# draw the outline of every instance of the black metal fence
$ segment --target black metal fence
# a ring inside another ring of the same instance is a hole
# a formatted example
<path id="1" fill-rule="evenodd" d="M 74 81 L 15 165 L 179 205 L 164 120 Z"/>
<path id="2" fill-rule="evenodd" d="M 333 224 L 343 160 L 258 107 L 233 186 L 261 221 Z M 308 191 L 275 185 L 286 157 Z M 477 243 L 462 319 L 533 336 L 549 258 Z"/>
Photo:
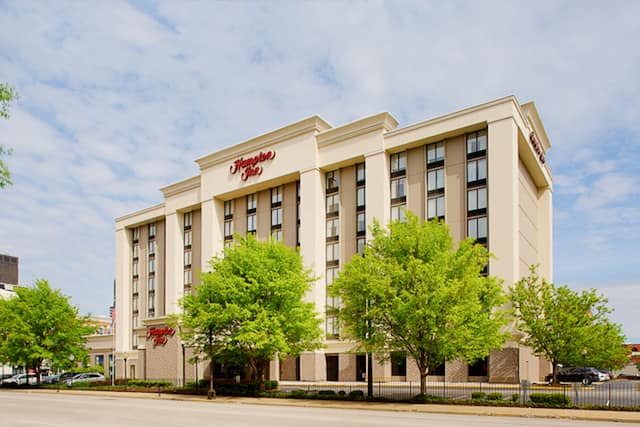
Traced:
<path id="1" fill-rule="evenodd" d="M 443 382 L 438 383 L 428 382 L 424 399 L 451 401 L 491 402 L 496 404 L 508 402 L 523 405 L 550 400 L 539 395 L 560 395 L 564 397 L 557 402 L 567 402 L 569 406 L 635 408 L 640 409 L 640 382 L 628 381 L 609 381 L 585 386 L 580 383 L 562 384 L 557 386 L 530 384 L 451 383 Z M 363 382 L 353 383 L 328 382 L 324 383 L 282 382 L 279 387 L 280 390 L 313 396 L 362 396 L 367 397 L 367 384 Z M 415 382 L 373 382 L 373 399 L 410 400 L 416 398 L 420 393 L 420 384 Z"/>

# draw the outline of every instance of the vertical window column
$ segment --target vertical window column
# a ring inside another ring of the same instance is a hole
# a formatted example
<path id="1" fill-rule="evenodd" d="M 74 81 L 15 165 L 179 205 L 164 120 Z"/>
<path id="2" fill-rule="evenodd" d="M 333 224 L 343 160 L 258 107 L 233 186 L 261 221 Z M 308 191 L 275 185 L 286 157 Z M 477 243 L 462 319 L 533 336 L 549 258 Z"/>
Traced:
<path id="1" fill-rule="evenodd" d="M 282 241 L 282 205 L 283 189 L 282 185 L 271 189 L 271 236 L 273 240 L 278 241 Z"/>
<path id="2" fill-rule="evenodd" d="M 405 221 L 406 199 L 406 152 L 401 152 L 390 155 L 391 197 L 391 221 Z"/>
<path id="3" fill-rule="evenodd" d="M 357 253 L 364 256 L 364 248 L 366 244 L 366 176 L 365 163 L 358 163 L 356 166 L 356 243 Z"/>
<path id="4" fill-rule="evenodd" d="M 224 203 L 224 243 L 225 247 L 231 246 L 233 241 L 233 200 L 225 200 Z"/>
<path id="5" fill-rule="evenodd" d="M 339 232 L 340 228 L 339 207 L 339 170 L 326 172 L 325 179 L 326 209 L 326 300 L 327 304 L 326 309 L 326 323 L 325 328 L 327 338 L 337 339 L 339 336 L 339 327 L 335 311 L 340 306 L 335 304 L 335 299 L 329 296 L 333 280 L 339 270 L 340 252 Z"/>
<path id="6" fill-rule="evenodd" d="M 183 235 L 184 237 L 183 242 L 184 246 L 183 263 L 184 267 L 183 272 L 183 284 L 185 288 L 190 288 L 192 283 L 192 212 L 186 212 L 184 215 L 184 226 Z"/>
<path id="7" fill-rule="evenodd" d="M 148 225 L 148 299 L 148 317 L 155 317 L 155 246 L 156 226 L 155 222 Z"/>
<path id="8" fill-rule="evenodd" d="M 437 219 L 445 221 L 445 175 L 444 171 L 445 163 L 445 142 L 439 142 L 427 145 L 427 220 Z"/>
<path id="9" fill-rule="evenodd" d="M 467 157 L 466 179 L 467 207 L 467 237 L 475 239 L 479 243 L 488 247 L 488 231 L 487 210 L 488 206 L 487 179 L 487 129 L 470 133 L 466 135 Z M 488 266 L 487 265 L 482 274 L 488 274 Z"/>
<path id="10" fill-rule="evenodd" d="M 256 213 L 257 209 L 257 195 L 258 194 L 254 193 L 247 196 L 246 204 L 247 208 L 246 214 L 247 212 L 247 234 L 254 234 L 255 236 L 257 224 L 257 217 Z"/>

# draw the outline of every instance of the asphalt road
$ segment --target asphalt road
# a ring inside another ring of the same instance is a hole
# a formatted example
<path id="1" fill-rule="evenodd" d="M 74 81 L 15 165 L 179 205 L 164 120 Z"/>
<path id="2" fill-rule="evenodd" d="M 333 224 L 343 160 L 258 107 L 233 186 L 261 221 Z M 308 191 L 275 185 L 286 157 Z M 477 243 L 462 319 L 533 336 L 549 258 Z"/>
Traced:
<path id="1" fill-rule="evenodd" d="M 127 398 L 114 396 L 91 396 L 60 394 L 47 394 L 16 392 L 2 392 L 0 396 L 0 424 L 4 427 L 54 427 L 97 426 L 138 427 L 142 425 L 155 427 L 196 426 L 206 425 L 219 426 L 281 426 L 303 427 L 370 426 L 428 426 L 433 427 L 466 426 L 588 426 L 592 427 L 607 426 L 637 426 L 638 424 L 615 422 L 579 421 L 563 419 L 545 419 L 394 412 L 323 408 L 314 408 L 226 403 L 201 401 L 197 402 Z"/>

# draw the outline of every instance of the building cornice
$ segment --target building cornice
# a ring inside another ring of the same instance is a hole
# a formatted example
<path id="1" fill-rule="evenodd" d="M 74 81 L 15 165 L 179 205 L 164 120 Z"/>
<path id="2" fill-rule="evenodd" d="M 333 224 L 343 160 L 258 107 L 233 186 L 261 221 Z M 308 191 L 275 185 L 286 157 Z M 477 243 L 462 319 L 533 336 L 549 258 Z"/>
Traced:
<path id="1" fill-rule="evenodd" d="M 456 118 L 465 115 L 503 104 L 511 102 L 520 110 L 516 97 L 512 95 L 511 95 L 484 103 L 465 108 L 452 113 L 447 114 L 423 121 L 397 129 L 391 131 L 386 133 L 384 137 L 390 137 L 413 131 L 425 127 L 430 126 Z"/>
<path id="2" fill-rule="evenodd" d="M 166 199 L 177 194 L 187 191 L 200 188 L 201 179 L 200 175 L 198 175 L 161 188 L 160 189 Z"/>
<path id="3" fill-rule="evenodd" d="M 534 102 L 531 101 L 521 105 L 521 107 L 524 113 L 529 120 L 529 122 L 539 139 L 540 139 L 545 151 L 549 149 L 551 146 L 549 139 Z"/>
<path id="4" fill-rule="evenodd" d="M 128 220 L 133 218 L 137 216 L 139 216 L 150 213 L 155 210 L 161 209 L 163 210 L 165 205 L 163 204 L 165 203 L 161 203 L 156 205 L 119 217 L 115 218 L 116 223 Z"/>
<path id="5" fill-rule="evenodd" d="M 323 147 L 345 140 L 350 139 L 368 133 L 381 130 L 387 132 L 396 128 L 398 122 L 389 112 L 384 112 L 355 121 L 345 125 L 323 131 L 316 135 L 318 147 Z"/>
<path id="6" fill-rule="evenodd" d="M 200 158 L 194 161 L 199 165 L 201 171 L 221 163 L 227 162 L 236 158 L 261 149 L 272 146 L 280 142 L 302 135 L 313 132 L 321 132 L 331 128 L 330 124 L 319 116 L 315 115 L 313 116 L 286 126 L 240 143 Z"/>

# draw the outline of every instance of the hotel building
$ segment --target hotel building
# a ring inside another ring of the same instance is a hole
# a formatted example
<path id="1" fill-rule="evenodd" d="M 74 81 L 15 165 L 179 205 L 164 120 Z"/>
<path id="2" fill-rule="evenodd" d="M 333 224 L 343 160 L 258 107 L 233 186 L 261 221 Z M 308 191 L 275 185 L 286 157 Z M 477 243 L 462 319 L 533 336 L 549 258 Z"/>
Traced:
<path id="1" fill-rule="evenodd" d="M 285 380 L 357 381 L 366 379 L 365 357 L 352 352 L 353 343 L 341 339 L 338 323 L 324 311 L 337 303 L 326 292 L 343 265 L 366 244 L 374 217 L 382 223 L 404 218 L 406 208 L 425 220 L 440 218 L 448 224 L 455 241 L 473 236 L 496 256 L 489 263 L 488 274 L 503 278 L 505 288 L 527 274 L 529 265 L 538 264 L 541 277 L 552 280 L 552 177 L 544 158 L 550 144 L 533 102 L 522 104 L 510 96 L 403 127 L 388 113 L 376 114 L 336 128 L 316 115 L 197 159 L 200 174 L 162 188 L 163 203 L 116 219 L 116 361 L 118 377 L 138 378 L 193 379 L 198 368 L 202 378 L 207 365 L 185 363 L 191 355 L 167 323 L 167 317 L 179 312 L 179 299 L 199 284 L 199 274 L 208 270 L 208 260 L 232 243 L 234 234 L 254 233 L 260 239 L 274 238 L 293 248 L 299 247 L 305 265 L 319 278 L 308 295 L 324 320 L 326 339 L 324 349 L 270 364 L 270 377 Z M 513 339 L 486 359 L 469 367 L 463 360 L 449 361 L 432 375 L 448 381 L 486 380 L 496 382 L 536 381 L 548 374 L 548 363 L 534 356 L 530 349 L 519 344 L 517 331 L 513 331 Z M 415 362 L 398 352 L 387 362 L 374 363 L 373 380 L 418 381 L 419 377 Z"/>

